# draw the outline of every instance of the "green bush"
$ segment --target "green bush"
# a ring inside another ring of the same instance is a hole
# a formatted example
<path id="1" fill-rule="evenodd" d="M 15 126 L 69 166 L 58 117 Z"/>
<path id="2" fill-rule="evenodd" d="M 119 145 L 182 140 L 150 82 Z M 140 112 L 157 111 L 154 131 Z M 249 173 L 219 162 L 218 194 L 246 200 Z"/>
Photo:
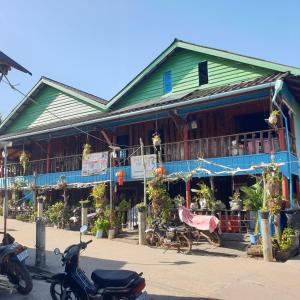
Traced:
<path id="1" fill-rule="evenodd" d="M 29 220 L 28 215 L 20 213 L 16 215 L 16 220 L 26 222 L 30 221 Z"/>
<path id="2" fill-rule="evenodd" d="M 48 207 L 49 208 L 45 211 L 44 216 L 48 219 L 51 224 L 58 225 L 62 222 L 63 215 L 64 203 L 62 202 L 58 202 L 54 204 Z"/>

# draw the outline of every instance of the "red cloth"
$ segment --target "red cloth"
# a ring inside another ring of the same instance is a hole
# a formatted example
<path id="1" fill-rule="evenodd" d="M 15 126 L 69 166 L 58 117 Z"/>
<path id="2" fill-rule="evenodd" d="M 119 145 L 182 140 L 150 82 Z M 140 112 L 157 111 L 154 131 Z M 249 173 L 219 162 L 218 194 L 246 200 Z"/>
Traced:
<path id="1" fill-rule="evenodd" d="M 200 230 L 206 230 L 212 232 L 217 228 L 219 224 L 219 220 L 218 218 L 214 216 L 193 214 L 190 210 L 182 206 L 178 208 L 179 217 L 181 221 L 192 227 L 196 228 Z"/>

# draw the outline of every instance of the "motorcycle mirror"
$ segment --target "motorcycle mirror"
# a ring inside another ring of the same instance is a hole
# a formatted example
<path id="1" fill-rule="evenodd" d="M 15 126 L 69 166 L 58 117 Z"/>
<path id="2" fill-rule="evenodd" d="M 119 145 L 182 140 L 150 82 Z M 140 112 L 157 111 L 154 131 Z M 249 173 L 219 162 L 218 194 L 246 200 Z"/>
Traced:
<path id="1" fill-rule="evenodd" d="M 86 225 L 82 225 L 80 229 L 80 233 L 83 234 L 86 232 L 87 232 L 88 228 L 88 226 Z"/>
<path id="2" fill-rule="evenodd" d="M 54 250 L 54 254 L 57 255 L 61 254 L 60 249 L 59 248 L 55 248 Z"/>

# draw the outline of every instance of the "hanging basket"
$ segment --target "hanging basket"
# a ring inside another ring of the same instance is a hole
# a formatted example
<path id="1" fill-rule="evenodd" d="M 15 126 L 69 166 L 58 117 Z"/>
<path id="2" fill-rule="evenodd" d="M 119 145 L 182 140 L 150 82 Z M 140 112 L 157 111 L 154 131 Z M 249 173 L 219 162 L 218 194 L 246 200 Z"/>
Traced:
<path id="1" fill-rule="evenodd" d="M 20 163 L 23 169 L 24 174 L 25 174 L 29 161 L 29 155 L 23 150 L 21 154 L 19 159 L 20 161 Z"/>
<path id="2" fill-rule="evenodd" d="M 275 110 L 273 110 L 270 115 L 268 119 L 269 124 L 274 126 L 275 125 L 276 125 L 278 121 L 279 111 Z"/>
<path id="3" fill-rule="evenodd" d="M 83 151 L 82 156 L 84 160 L 85 158 L 85 160 L 89 158 L 89 154 L 91 153 L 91 145 L 87 143 L 83 145 Z"/>
<path id="4" fill-rule="evenodd" d="M 152 138 L 153 146 L 156 147 L 161 145 L 161 140 L 160 135 L 156 133 L 157 134 L 154 134 Z"/>
<path id="5" fill-rule="evenodd" d="M 119 170 L 116 174 L 117 177 L 117 181 L 120 186 L 123 185 L 125 174 L 125 173 L 122 169 L 120 172 Z"/>

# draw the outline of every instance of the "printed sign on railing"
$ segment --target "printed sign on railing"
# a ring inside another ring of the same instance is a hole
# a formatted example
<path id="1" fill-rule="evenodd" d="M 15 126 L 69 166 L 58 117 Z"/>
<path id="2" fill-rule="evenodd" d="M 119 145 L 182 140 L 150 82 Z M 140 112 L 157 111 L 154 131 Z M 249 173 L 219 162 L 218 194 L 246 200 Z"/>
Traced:
<path id="1" fill-rule="evenodd" d="M 142 156 L 132 156 L 131 159 L 131 177 L 134 178 L 143 178 L 144 176 L 144 170 L 142 162 Z M 152 154 L 148 155 L 144 155 L 145 164 L 146 172 L 146 176 L 147 178 L 155 176 L 154 175 L 154 173 L 157 166 L 156 155 L 157 154 Z"/>
<path id="2" fill-rule="evenodd" d="M 99 152 L 97 153 L 93 153 L 89 154 L 87 159 L 83 159 L 82 162 L 82 175 L 84 176 L 97 175 L 101 173 L 105 173 L 107 169 L 108 163 L 108 152 Z"/>

